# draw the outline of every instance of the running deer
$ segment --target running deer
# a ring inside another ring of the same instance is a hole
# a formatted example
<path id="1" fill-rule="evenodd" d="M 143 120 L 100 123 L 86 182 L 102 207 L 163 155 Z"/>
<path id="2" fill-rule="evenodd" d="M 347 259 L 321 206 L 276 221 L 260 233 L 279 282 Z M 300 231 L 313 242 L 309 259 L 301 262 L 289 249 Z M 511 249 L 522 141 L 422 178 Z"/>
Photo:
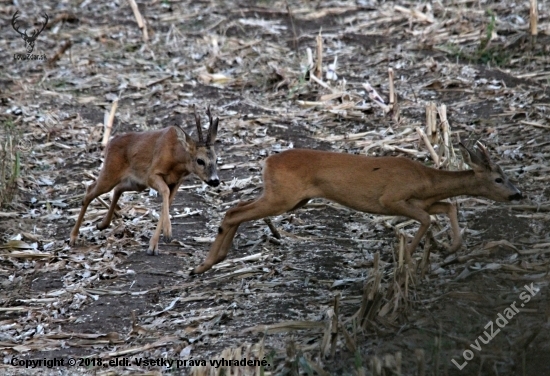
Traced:
<path id="1" fill-rule="evenodd" d="M 481 196 L 497 201 L 508 201 L 522 198 L 521 192 L 510 182 L 500 167 L 491 161 L 489 154 L 483 145 L 478 142 L 477 149 L 471 150 L 459 144 L 464 160 L 473 169 L 464 171 L 447 171 L 430 168 L 416 161 L 401 157 L 372 157 L 302 149 L 289 150 L 266 158 L 263 172 L 263 193 L 258 199 L 240 203 L 227 211 L 205 261 L 194 269 L 192 274 L 203 273 L 226 258 L 239 225 L 244 222 L 282 214 L 305 205 L 311 198 L 324 198 L 359 211 L 376 214 L 403 216 L 420 221 L 420 228 L 406 249 L 407 260 L 429 228 L 431 214 L 448 214 L 454 239 L 449 250 L 456 253 L 462 243 L 455 204 L 440 200 L 462 195 Z"/>
<path id="2" fill-rule="evenodd" d="M 194 113 L 198 135 L 198 143 L 179 127 L 171 126 L 163 129 L 139 133 L 135 132 L 115 136 L 107 145 L 103 167 L 96 181 L 88 187 L 79 216 L 70 236 L 70 246 L 75 244 L 84 215 L 90 202 L 97 197 L 114 189 L 111 203 L 107 213 L 97 228 L 101 230 L 109 226 L 118 200 L 124 191 L 142 191 L 148 187 L 155 189 L 162 195 L 162 207 L 157 227 L 150 241 L 147 253 L 158 255 L 158 243 L 161 231 L 166 241 L 170 241 L 172 234 L 169 209 L 180 186 L 187 175 L 193 173 L 209 185 L 215 187 L 219 185 L 216 165 L 217 161 L 214 145 L 217 133 L 219 118 L 213 119 L 209 107 L 207 113 L 210 124 L 206 139 L 204 141 L 199 117 Z"/>

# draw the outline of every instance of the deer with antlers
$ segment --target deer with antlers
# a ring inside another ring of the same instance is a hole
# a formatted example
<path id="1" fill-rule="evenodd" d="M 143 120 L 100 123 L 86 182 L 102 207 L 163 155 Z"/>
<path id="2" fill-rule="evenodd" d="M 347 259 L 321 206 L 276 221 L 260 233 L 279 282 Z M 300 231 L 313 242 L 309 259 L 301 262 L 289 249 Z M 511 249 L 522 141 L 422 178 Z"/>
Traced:
<path id="1" fill-rule="evenodd" d="M 204 141 L 199 117 L 194 113 L 198 135 L 198 143 L 178 126 L 171 126 L 163 129 L 145 132 L 133 132 L 115 136 L 107 145 L 104 163 L 97 180 L 87 188 L 80 213 L 70 236 L 70 246 L 75 244 L 84 215 L 90 202 L 97 197 L 114 189 L 109 210 L 97 228 L 101 230 L 109 226 L 118 200 L 124 191 L 142 191 L 148 187 L 155 189 L 162 195 L 162 208 L 157 227 L 150 241 L 147 253 L 158 255 L 158 242 L 162 230 L 165 240 L 170 241 L 172 234 L 169 210 L 178 189 L 186 176 L 193 173 L 209 185 L 215 187 L 219 185 L 217 170 L 217 158 L 214 147 L 219 119 L 213 119 L 209 107 L 207 113 L 210 124 L 206 139 Z"/>
<path id="2" fill-rule="evenodd" d="M 18 10 L 13 15 L 11 24 L 14 30 L 21 36 L 25 43 L 26 52 L 30 54 L 34 51 L 35 42 L 37 38 L 47 25 L 49 18 L 45 12 L 43 16 L 45 20 L 40 30 L 33 30 L 31 34 L 32 35 L 28 35 L 26 29 L 24 32 L 20 32 L 17 25 L 18 17 Z"/>
<path id="3" fill-rule="evenodd" d="M 288 150 L 268 157 L 265 161 L 263 172 L 263 193 L 258 199 L 241 203 L 228 210 L 218 230 L 218 234 L 204 262 L 195 268 L 191 274 L 203 273 L 226 258 L 239 225 L 244 222 L 282 214 L 305 205 L 311 198 L 324 198 L 359 211 L 376 214 L 402 216 L 417 220 L 420 224 L 420 228 L 406 249 L 406 258 L 410 257 L 431 224 L 430 214 L 448 214 L 454 239 L 449 250 L 456 253 L 462 243 L 455 204 L 441 201 L 445 199 L 462 195 L 481 196 L 496 201 L 508 201 L 522 198 L 521 192 L 510 182 L 500 167 L 492 162 L 488 152 L 482 144 L 478 142 L 477 149 L 471 150 L 459 144 L 464 160 L 473 170 L 447 171 L 430 168 L 416 161 L 401 157 L 374 157 L 301 149 Z"/>

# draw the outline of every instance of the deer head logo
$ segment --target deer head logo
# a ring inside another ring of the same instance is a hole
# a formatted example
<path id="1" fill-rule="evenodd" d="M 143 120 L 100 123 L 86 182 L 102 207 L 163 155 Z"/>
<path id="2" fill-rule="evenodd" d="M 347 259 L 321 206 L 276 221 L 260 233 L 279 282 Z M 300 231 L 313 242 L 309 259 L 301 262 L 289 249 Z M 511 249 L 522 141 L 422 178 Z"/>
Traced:
<path id="1" fill-rule="evenodd" d="M 18 12 L 17 10 L 14 14 L 11 22 L 14 29 L 17 33 L 21 35 L 25 43 L 26 52 L 30 54 L 33 52 L 35 41 L 39 34 L 43 31 L 47 24 L 49 19 L 46 13 L 44 13 L 45 22 L 43 23 L 42 27 L 39 31 L 35 30 L 32 31 L 31 35 L 27 35 L 27 31 L 25 28 L 25 32 L 20 32 L 17 25 Z"/>

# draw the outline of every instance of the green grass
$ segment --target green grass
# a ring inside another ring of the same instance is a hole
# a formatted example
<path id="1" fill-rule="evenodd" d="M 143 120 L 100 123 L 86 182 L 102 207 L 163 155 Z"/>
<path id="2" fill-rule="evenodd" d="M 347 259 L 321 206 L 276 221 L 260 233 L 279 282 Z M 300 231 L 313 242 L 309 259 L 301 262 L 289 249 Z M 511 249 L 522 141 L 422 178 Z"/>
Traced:
<path id="1" fill-rule="evenodd" d="M 496 26 L 496 18 L 495 14 L 492 10 L 488 10 L 487 14 L 489 17 L 484 36 L 480 38 L 479 45 L 474 49 L 466 49 L 452 43 L 444 44 L 436 48 L 454 57 L 467 61 L 471 64 L 480 64 L 485 65 L 489 64 L 495 66 L 501 67 L 506 65 L 510 62 L 511 58 L 510 52 L 508 52 L 500 46 L 496 45 L 491 45 L 491 38 Z"/>
<path id="2" fill-rule="evenodd" d="M 292 99 L 299 94 L 306 88 L 307 84 L 306 77 L 306 73 L 304 72 L 298 77 L 298 82 L 289 89 L 287 97 L 288 99 Z"/>

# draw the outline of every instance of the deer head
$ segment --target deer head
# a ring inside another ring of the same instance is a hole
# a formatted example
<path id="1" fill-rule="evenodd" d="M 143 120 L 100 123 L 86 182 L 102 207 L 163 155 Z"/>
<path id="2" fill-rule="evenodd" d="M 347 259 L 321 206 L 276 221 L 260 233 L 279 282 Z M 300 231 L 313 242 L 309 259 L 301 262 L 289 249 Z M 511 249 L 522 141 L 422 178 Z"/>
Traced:
<path id="1" fill-rule="evenodd" d="M 491 161 L 490 156 L 486 148 L 478 141 L 475 149 L 469 149 L 461 143 L 459 145 L 465 163 L 469 165 L 475 173 L 477 179 L 479 180 L 478 189 L 483 191 L 482 195 L 495 201 L 502 201 L 518 200 L 522 198 L 521 192 L 512 184 L 504 173 L 500 166 Z"/>
<path id="2" fill-rule="evenodd" d="M 194 106 L 194 113 L 198 137 L 198 142 L 186 133 L 185 134 L 185 138 L 186 146 L 191 156 L 193 156 L 191 163 L 191 171 L 209 185 L 215 187 L 219 185 L 219 178 L 217 172 L 217 156 L 214 148 L 214 144 L 217 134 L 219 118 L 213 119 L 211 113 L 209 106 L 207 110 L 207 113 L 210 123 L 206 139 L 204 141 L 201 125 L 200 118 L 197 114 Z"/>
<path id="3" fill-rule="evenodd" d="M 47 24 L 49 19 L 46 13 L 44 13 L 45 22 L 43 23 L 42 27 L 39 31 L 35 30 L 32 31 L 31 35 L 27 35 L 26 28 L 24 32 L 20 32 L 17 24 L 18 14 L 17 10 L 12 17 L 12 26 L 15 31 L 19 34 L 25 42 L 26 53 L 32 53 L 34 49 L 34 44 L 36 39 L 44 29 Z"/>

